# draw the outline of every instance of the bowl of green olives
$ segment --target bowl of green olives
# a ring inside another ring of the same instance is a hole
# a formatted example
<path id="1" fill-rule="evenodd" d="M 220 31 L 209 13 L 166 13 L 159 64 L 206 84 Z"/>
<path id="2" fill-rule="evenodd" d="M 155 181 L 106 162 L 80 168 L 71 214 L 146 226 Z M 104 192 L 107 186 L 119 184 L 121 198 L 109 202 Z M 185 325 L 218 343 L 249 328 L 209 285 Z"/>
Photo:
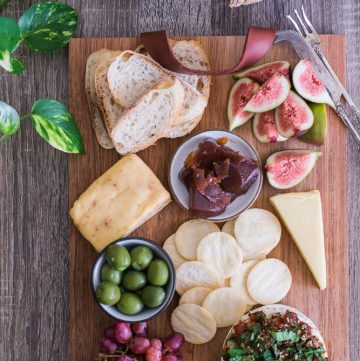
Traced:
<path id="1" fill-rule="evenodd" d="M 127 237 L 114 242 L 107 246 L 98 256 L 93 267 L 91 280 L 93 293 L 96 300 L 101 309 L 114 318 L 118 320 L 131 323 L 147 321 L 153 318 L 169 305 L 175 293 L 176 277 L 175 268 L 169 256 L 159 245 L 152 241 L 141 237 Z"/>

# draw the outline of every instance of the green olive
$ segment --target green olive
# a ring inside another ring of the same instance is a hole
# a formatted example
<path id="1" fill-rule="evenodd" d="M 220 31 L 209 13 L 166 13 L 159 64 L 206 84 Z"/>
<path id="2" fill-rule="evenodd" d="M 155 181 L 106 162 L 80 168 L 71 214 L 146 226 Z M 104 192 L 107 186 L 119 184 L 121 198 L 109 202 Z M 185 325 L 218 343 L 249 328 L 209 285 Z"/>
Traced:
<path id="1" fill-rule="evenodd" d="M 149 265 L 153 258 L 153 252 L 148 247 L 144 246 L 137 246 L 130 252 L 131 256 L 131 265 L 133 269 L 140 271 L 146 269 Z"/>
<path id="2" fill-rule="evenodd" d="M 154 308 L 160 306 L 163 302 L 166 296 L 165 292 L 163 288 L 158 286 L 146 286 L 142 291 L 142 300 L 147 307 Z"/>
<path id="3" fill-rule="evenodd" d="M 120 302 L 118 302 L 117 307 L 119 311 L 125 314 L 132 315 L 136 314 L 142 311 L 144 305 L 141 299 L 138 295 L 133 293 L 127 292 L 128 293 L 124 293 L 121 297 Z"/>
<path id="4" fill-rule="evenodd" d="M 96 297 L 99 302 L 103 304 L 109 305 L 113 305 L 117 303 L 118 303 L 121 298 L 121 294 L 120 290 L 118 286 L 110 282 L 104 281 L 106 282 L 102 282 L 97 286 L 96 291 Z"/>
<path id="5" fill-rule="evenodd" d="M 127 271 L 124 275 L 122 284 L 127 290 L 131 291 L 135 291 L 140 289 L 145 286 L 147 282 L 145 273 L 139 271 L 131 270 Z"/>
<path id="6" fill-rule="evenodd" d="M 102 268 L 100 278 L 101 276 L 101 281 L 106 281 L 111 282 L 117 285 L 119 285 L 121 281 L 122 276 L 122 272 L 110 267 L 107 263 L 105 263 Z"/>
<path id="7" fill-rule="evenodd" d="M 131 263 L 131 259 L 130 255 L 128 251 L 125 247 L 118 245 L 112 245 L 108 247 L 108 248 L 105 255 L 108 263 L 111 267 L 119 271 L 123 271 L 129 267 Z"/>
<path id="8" fill-rule="evenodd" d="M 153 261 L 152 261 L 149 266 L 147 272 L 147 276 L 148 280 L 152 285 L 157 286 L 163 286 L 168 282 L 169 276 L 169 272 L 168 268 L 166 264 L 163 260 L 157 259 Z"/>

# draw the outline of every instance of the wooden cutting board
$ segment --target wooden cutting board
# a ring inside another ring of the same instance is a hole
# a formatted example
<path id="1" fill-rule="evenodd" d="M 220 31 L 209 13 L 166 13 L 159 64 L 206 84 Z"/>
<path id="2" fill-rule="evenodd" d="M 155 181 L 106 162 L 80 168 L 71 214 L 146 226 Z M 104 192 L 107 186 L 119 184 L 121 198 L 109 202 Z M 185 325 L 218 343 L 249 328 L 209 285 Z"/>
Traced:
<path id="1" fill-rule="evenodd" d="M 300 254 L 284 228 L 280 244 L 270 255 L 285 261 L 292 271 L 293 283 L 291 290 L 283 302 L 299 309 L 310 317 L 322 330 L 329 349 L 329 361 L 349 361 L 348 326 L 348 262 L 347 191 L 346 130 L 333 111 L 329 111 L 329 132 L 326 146 L 321 147 L 322 155 L 310 176 L 291 191 L 306 191 L 319 188 L 322 197 L 324 217 L 328 275 L 328 285 L 326 291 L 320 291 Z M 120 158 L 114 150 L 104 150 L 98 145 L 91 124 L 84 88 L 84 80 L 86 59 L 90 53 L 101 48 L 118 49 L 133 49 L 138 42 L 134 38 L 99 38 L 95 39 L 72 39 L 70 44 L 69 67 L 69 107 L 79 126 L 85 143 L 86 154 L 82 156 L 74 155 L 69 157 L 69 208 L 82 192 L 99 176 Z M 70 236 L 70 361 L 91 360 L 97 353 L 104 328 L 112 324 L 112 320 L 99 309 L 92 296 L 90 285 L 90 273 L 97 253 L 72 224 Z M 234 81 L 231 76 L 213 77 L 209 105 L 196 131 L 215 128 L 227 129 L 226 107 L 229 90 Z M 169 206 L 138 229 L 134 234 L 152 239 L 161 244 L 169 236 L 189 217 L 174 201 Z M 228 36 L 224 37 L 196 37 L 208 50 L 213 69 L 222 69 L 234 64 L 241 53 L 244 37 Z M 170 156 L 184 139 L 163 139 L 138 155 L 150 166 L 166 187 L 168 187 L 166 174 Z M 213 341 L 201 346 L 186 345 L 184 352 L 184 361 L 219 361 L 219 350 L 229 329 L 219 329 Z M 250 123 L 234 131 L 256 147 L 263 161 L 273 152 L 285 149 L 319 149 L 294 139 L 278 144 L 261 144 L 253 136 Z M 340 35 L 321 36 L 324 50 L 341 80 L 345 80 L 344 37 Z M 149 324 L 152 336 L 164 336 L 171 332 L 170 315 L 178 300 L 177 295 L 169 308 Z M 265 60 L 288 60 L 295 65 L 297 56 L 289 45 L 282 43 L 275 46 Z M 263 190 L 254 206 L 274 211 L 269 203 L 269 197 L 279 192 L 268 185 L 265 180 Z"/>

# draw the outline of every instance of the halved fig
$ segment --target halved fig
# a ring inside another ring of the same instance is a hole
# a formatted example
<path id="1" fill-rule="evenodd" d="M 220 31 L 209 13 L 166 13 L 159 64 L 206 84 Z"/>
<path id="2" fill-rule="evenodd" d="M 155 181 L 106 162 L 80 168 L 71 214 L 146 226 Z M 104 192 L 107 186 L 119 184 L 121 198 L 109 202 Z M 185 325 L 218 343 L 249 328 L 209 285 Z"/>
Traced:
<path id="1" fill-rule="evenodd" d="M 290 89 L 290 83 L 288 79 L 283 75 L 276 73 L 263 84 L 256 92 L 251 98 L 246 105 L 243 110 L 258 113 L 266 112 L 270 110 L 274 109 L 283 103 L 287 97 L 289 93 Z"/>
<path id="2" fill-rule="evenodd" d="M 295 67 L 293 71 L 292 77 L 294 86 L 297 92 L 305 99 L 312 102 L 317 103 L 325 103 L 333 107 L 335 107 L 324 85 L 314 72 L 311 62 L 307 59 L 301 59 Z"/>
<path id="3" fill-rule="evenodd" d="M 244 107 L 255 92 L 259 89 L 259 85 L 251 79 L 247 78 L 242 78 L 237 81 L 233 86 L 230 92 L 228 101 L 227 112 L 228 117 L 229 121 L 229 127 L 230 131 L 246 123 L 254 114 L 251 112 L 247 112 L 243 111 Z"/>
<path id="4" fill-rule="evenodd" d="M 249 68 L 241 72 L 234 74 L 234 78 L 238 79 L 243 77 L 247 77 L 261 84 L 262 84 L 268 79 L 276 73 L 281 74 L 289 78 L 290 63 L 286 61 L 274 61 L 272 62 L 265 63 L 255 67 Z"/>
<path id="5" fill-rule="evenodd" d="M 310 103 L 309 106 L 313 112 L 314 118 L 314 122 L 311 128 L 306 133 L 299 137 L 300 140 L 306 143 L 314 144 L 319 146 L 324 144 L 327 134 L 327 113 L 325 104 Z"/>
<path id="6" fill-rule="evenodd" d="M 287 189 L 295 186 L 301 182 L 312 170 L 317 160 L 323 153 L 310 150 L 287 150 L 285 151 L 281 151 L 273 154 L 267 159 L 265 167 L 268 180 L 271 186 L 278 189 Z"/>
<path id="7" fill-rule="evenodd" d="M 312 111 L 304 100 L 294 92 L 290 91 L 288 96 L 284 102 L 275 110 L 275 117 L 276 127 L 281 135 L 287 138 L 291 137 L 295 135 L 300 135 L 304 133 L 313 126 L 314 118 Z"/>
<path id="8" fill-rule="evenodd" d="M 255 136 L 259 141 L 263 143 L 278 142 L 287 140 L 288 138 L 281 136 L 276 127 L 275 122 L 275 110 L 270 111 L 256 114 L 253 121 L 253 131 Z"/>

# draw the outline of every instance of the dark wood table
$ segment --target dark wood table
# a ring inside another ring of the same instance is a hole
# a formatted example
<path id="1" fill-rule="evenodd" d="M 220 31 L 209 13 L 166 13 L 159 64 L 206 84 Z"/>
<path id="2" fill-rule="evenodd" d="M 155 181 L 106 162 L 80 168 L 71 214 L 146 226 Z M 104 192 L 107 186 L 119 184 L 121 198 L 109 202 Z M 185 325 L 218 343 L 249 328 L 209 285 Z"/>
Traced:
<path id="1" fill-rule="evenodd" d="M 37 360 L 51 360 L 64 361 L 68 359 L 68 233 L 69 228 L 68 209 L 68 158 L 66 154 L 56 151 L 39 138 L 27 119 L 18 133 L 0 144 L 0 361 Z M 265 0 L 261 3 L 230 10 L 227 0 L 73 0 L 68 2 L 79 11 L 78 37 L 135 36 L 142 31 L 166 28 L 173 35 L 231 35 L 244 34 L 249 25 L 270 26 L 285 29 L 291 26 L 284 16 L 303 3 L 317 30 L 322 33 L 346 33 L 347 54 L 346 59 L 348 89 L 360 106 L 360 45 L 360 0 Z M 35 100 L 42 97 L 49 97 L 67 102 L 67 49 L 51 54 L 37 54 L 22 46 L 18 54 L 26 63 L 26 70 L 22 76 L 12 76 L 0 69 L 0 100 L 8 102 L 22 114 L 26 114 Z M 360 286 L 357 282 L 360 272 L 359 252 L 360 228 L 360 156 L 353 141 L 349 137 L 348 148 L 349 170 L 348 174 L 349 188 L 348 195 L 350 255 L 350 321 L 350 338 L 351 360 L 357 360 L 360 349 L 360 313 L 359 308 Z M 32 1 L 14 1 L 0 15 L 18 18 Z M 339 171 L 344 171 L 347 165 L 339 164 Z"/>

